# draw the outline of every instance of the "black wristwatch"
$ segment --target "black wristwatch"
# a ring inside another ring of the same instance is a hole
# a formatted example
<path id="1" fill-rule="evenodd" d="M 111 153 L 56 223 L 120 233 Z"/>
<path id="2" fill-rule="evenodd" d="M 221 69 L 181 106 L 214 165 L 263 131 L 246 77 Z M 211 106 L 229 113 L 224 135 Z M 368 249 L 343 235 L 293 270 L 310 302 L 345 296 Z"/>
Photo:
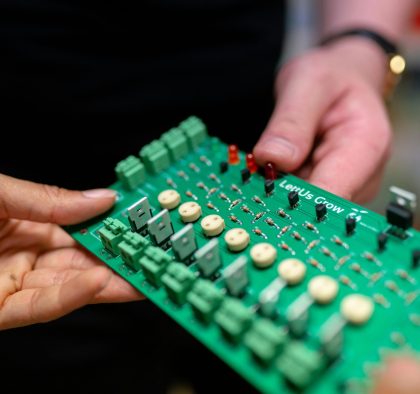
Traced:
<path id="1" fill-rule="evenodd" d="M 354 29 L 345 30 L 328 36 L 321 41 L 320 45 L 326 45 L 342 38 L 354 36 L 365 38 L 374 42 L 384 52 L 388 59 L 388 71 L 384 85 L 384 95 L 386 98 L 390 98 L 404 71 L 406 66 L 406 62 L 404 58 L 400 53 L 396 44 L 395 44 L 382 35 L 375 31 L 363 28 L 352 28 Z"/>

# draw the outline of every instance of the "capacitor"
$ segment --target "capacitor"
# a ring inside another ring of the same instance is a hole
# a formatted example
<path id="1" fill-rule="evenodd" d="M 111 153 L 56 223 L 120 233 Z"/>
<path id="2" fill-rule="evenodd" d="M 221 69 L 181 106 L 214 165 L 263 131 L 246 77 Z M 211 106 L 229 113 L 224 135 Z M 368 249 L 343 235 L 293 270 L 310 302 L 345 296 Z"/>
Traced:
<path id="1" fill-rule="evenodd" d="M 267 163 L 266 163 L 264 167 L 265 179 L 274 181 L 277 177 L 276 169 L 275 168 L 273 163 L 269 162 Z"/>
<path id="2" fill-rule="evenodd" d="M 246 156 L 246 165 L 251 174 L 257 172 L 258 168 L 253 154 L 252 153 L 248 153 Z"/>
<path id="3" fill-rule="evenodd" d="M 233 164 L 234 165 L 239 163 L 240 161 L 239 154 L 239 150 L 237 145 L 231 144 L 228 149 L 228 158 L 229 164 Z"/>

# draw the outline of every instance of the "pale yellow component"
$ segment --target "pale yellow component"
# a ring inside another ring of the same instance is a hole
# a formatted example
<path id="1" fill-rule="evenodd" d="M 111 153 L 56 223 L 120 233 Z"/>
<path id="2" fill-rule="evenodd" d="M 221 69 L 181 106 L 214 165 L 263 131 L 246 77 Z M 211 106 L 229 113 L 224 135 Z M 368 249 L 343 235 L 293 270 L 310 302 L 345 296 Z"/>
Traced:
<path id="1" fill-rule="evenodd" d="M 360 294 L 354 294 L 346 296 L 342 301 L 340 307 L 341 313 L 345 318 L 345 319 L 351 323 L 359 325 L 367 322 L 370 318 L 373 312 L 374 308 L 374 304 L 370 298 Z"/>
<path id="2" fill-rule="evenodd" d="M 306 266 L 301 260 L 293 258 L 289 258 L 284 260 L 279 264 L 278 269 L 279 276 L 285 280 L 288 284 L 293 285 L 300 283 L 304 279 L 306 272 Z"/>
<path id="3" fill-rule="evenodd" d="M 250 237 L 248 232 L 241 228 L 235 228 L 228 231 L 225 236 L 225 240 L 227 244 L 229 250 L 236 252 L 240 251 L 246 248 L 248 245 L 250 241 Z"/>
<path id="4" fill-rule="evenodd" d="M 172 189 L 168 189 L 161 192 L 158 196 L 158 200 L 162 208 L 166 209 L 171 210 L 177 207 L 179 204 L 181 200 L 181 196 L 180 195 L 176 190 Z"/>
<path id="5" fill-rule="evenodd" d="M 179 213 L 183 222 L 187 223 L 194 222 L 199 219 L 200 215 L 201 217 L 202 211 L 200 205 L 195 202 L 186 202 L 181 205 L 178 210 Z"/>
<path id="6" fill-rule="evenodd" d="M 317 303 L 322 304 L 328 304 L 334 300 L 338 292 L 338 285 L 336 280 L 329 276 L 324 275 L 320 275 L 311 279 L 308 285 L 308 291 L 311 296 Z"/>
<path id="7" fill-rule="evenodd" d="M 261 268 L 267 268 L 273 264 L 277 257 L 277 252 L 276 248 L 269 243 L 263 243 L 259 243 L 252 247 L 250 254 L 253 261 L 256 267 Z"/>
<path id="8" fill-rule="evenodd" d="M 205 235 L 209 237 L 217 236 L 218 235 L 222 233 L 225 227 L 225 223 L 223 218 L 220 216 L 215 214 L 211 214 L 211 215 L 206 216 L 202 219 L 201 224 L 202 229 Z"/>

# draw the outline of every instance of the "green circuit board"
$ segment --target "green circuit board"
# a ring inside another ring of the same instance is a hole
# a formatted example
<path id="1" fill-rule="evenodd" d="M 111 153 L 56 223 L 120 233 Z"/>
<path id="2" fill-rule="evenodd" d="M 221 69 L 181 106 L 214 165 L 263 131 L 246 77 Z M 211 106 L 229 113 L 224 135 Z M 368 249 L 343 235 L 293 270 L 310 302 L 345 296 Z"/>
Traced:
<path id="1" fill-rule="evenodd" d="M 420 233 L 412 228 L 402 228 L 389 223 L 385 217 L 327 192 L 289 174 L 279 174 L 272 185 L 260 171 L 248 173 L 244 152 L 239 152 L 238 163 L 229 163 L 227 144 L 207 134 L 206 126 L 197 118 L 191 117 L 116 166 L 117 182 L 110 187 L 119 193 L 115 206 L 103 216 L 67 229 L 76 240 L 136 288 L 260 391 L 264 393 L 361 393 L 369 391 L 371 372 L 390 354 L 405 352 L 416 354 L 420 351 L 420 267 L 419 263 Z M 208 215 L 218 215 L 224 222 L 222 233 L 213 236 L 205 235 L 202 220 Z M 250 251 L 259 243 L 270 243 L 275 249 L 274 260 L 262 263 Z M 180 206 L 185 203 L 201 206 L 198 216 L 181 219 Z M 233 248 L 227 233 L 233 229 L 240 229 L 240 236 L 250 236 L 247 242 Z M 169 206 L 158 200 L 159 193 L 171 189 L 170 197 L 181 197 Z M 313 278 L 322 277 L 317 286 Z"/>

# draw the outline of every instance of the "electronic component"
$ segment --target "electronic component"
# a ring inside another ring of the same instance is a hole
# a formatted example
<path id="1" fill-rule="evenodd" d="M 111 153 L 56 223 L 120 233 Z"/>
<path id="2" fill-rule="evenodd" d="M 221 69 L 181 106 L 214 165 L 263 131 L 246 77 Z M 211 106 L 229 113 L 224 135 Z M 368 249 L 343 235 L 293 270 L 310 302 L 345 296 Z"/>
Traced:
<path id="1" fill-rule="evenodd" d="M 154 244 L 158 246 L 165 247 L 171 236 L 174 232 L 173 226 L 169 214 L 168 210 L 165 209 L 153 217 L 147 222 L 147 226 L 149 234 Z"/>
<path id="2" fill-rule="evenodd" d="M 250 251 L 251 258 L 253 261 L 256 267 L 261 268 L 268 268 L 273 264 L 277 257 L 277 251 L 274 246 L 269 243 L 263 242 L 265 243 L 259 243 L 253 246 Z"/>
<path id="3" fill-rule="evenodd" d="M 98 232 L 101 242 L 105 249 L 116 255 L 118 255 L 120 251 L 118 246 L 120 242 L 121 242 L 126 231 L 128 231 L 128 227 L 121 222 L 117 219 L 112 218 L 108 217 L 103 222 L 103 226 Z"/>
<path id="4" fill-rule="evenodd" d="M 289 191 L 288 198 L 289 205 L 291 208 L 295 208 L 298 205 L 299 201 L 299 194 L 295 191 L 291 191 L 290 193 Z"/>
<path id="5" fill-rule="evenodd" d="M 142 162 L 136 157 L 131 155 L 117 164 L 115 168 L 115 172 L 119 181 L 122 183 L 123 187 L 129 190 L 133 190 L 134 189 L 145 181 L 146 175 L 145 168 Z"/>
<path id="6" fill-rule="evenodd" d="M 279 276 L 283 279 L 290 285 L 295 285 L 299 283 L 304 279 L 306 272 L 306 266 L 301 260 L 293 258 L 289 258 L 283 260 L 278 266 L 278 272 Z"/>
<path id="7" fill-rule="evenodd" d="M 200 272 L 203 276 L 207 278 L 212 277 L 215 275 L 222 265 L 219 247 L 219 243 L 217 239 L 212 239 L 196 252 L 194 256 Z"/>
<path id="8" fill-rule="evenodd" d="M 340 308 L 342 314 L 346 320 L 353 324 L 360 325 L 366 323 L 370 318 L 372 314 L 374 309 L 374 305 L 371 299 L 363 295 L 359 294 L 352 294 L 347 296 L 342 300 Z"/>
<path id="9" fill-rule="evenodd" d="M 265 164 L 264 169 L 265 179 L 268 180 L 272 180 L 274 181 L 277 177 L 277 173 L 274 164 L 270 162 L 269 162 Z"/>
<path id="10" fill-rule="evenodd" d="M 137 202 L 132 205 L 128 208 L 128 218 L 132 231 L 141 233 L 143 234 L 147 226 L 147 222 L 152 216 L 152 211 L 147 197 L 143 197 Z"/>
<path id="11" fill-rule="evenodd" d="M 175 304 L 181 305 L 185 303 L 187 295 L 193 284 L 195 279 L 194 273 L 187 268 L 184 264 L 175 262 L 169 264 L 165 274 L 162 277 L 162 282 L 169 297 Z"/>
<path id="12" fill-rule="evenodd" d="M 259 298 L 259 311 L 261 315 L 270 318 L 275 318 L 277 314 L 277 303 L 279 299 L 279 295 L 281 290 L 287 285 L 282 279 L 278 278 L 272 282 L 260 293 Z"/>
<path id="13" fill-rule="evenodd" d="M 323 221 L 327 214 L 327 208 L 325 204 L 321 203 L 317 204 L 316 203 L 315 209 L 316 217 L 318 221 Z"/>
<path id="14" fill-rule="evenodd" d="M 345 224 L 346 234 L 349 235 L 353 234 L 355 230 L 357 221 L 352 217 L 347 217 L 345 221 Z"/>
<path id="15" fill-rule="evenodd" d="M 339 357 L 343 350 L 343 329 L 345 325 L 345 322 L 339 314 L 335 314 L 325 323 L 321 330 L 321 335 L 320 335 L 322 351 L 330 360 L 334 360 Z"/>
<path id="16" fill-rule="evenodd" d="M 325 275 L 320 275 L 312 278 L 308 285 L 308 291 L 311 296 L 317 303 L 324 304 L 328 304 L 334 300 L 338 292 L 338 285 L 336 280 L 329 276 Z"/>
<path id="17" fill-rule="evenodd" d="M 273 193 L 275 185 L 273 180 L 267 179 L 266 179 L 264 183 L 264 186 L 265 194 L 268 196 Z"/>
<path id="18" fill-rule="evenodd" d="M 225 235 L 225 241 L 227 245 L 228 249 L 234 252 L 238 252 L 244 250 L 248 245 L 250 241 L 250 237 L 248 232 L 245 230 L 241 228 L 236 228 L 229 230 Z"/>
<path id="19" fill-rule="evenodd" d="M 178 210 L 179 213 L 181 218 L 184 223 L 189 223 L 197 221 L 200 217 L 202 213 L 201 207 L 198 203 L 194 202 L 186 202 L 181 205 Z"/>
<path id="20" fill-rule="evenodd" d="M 167 267 L 172 260 L 172 258 L 160 248 L 151 246 L 146 248 L 142 257 L 140 257 L 139 262 L 140 267 L 142 268 L 143 274 L 150 284 L 156 287 L 160 287 L 161 283 L 161 277 L 165 272 Z"/>
<path id="21" fill-rule="evenodd" d="M 203 232 L 207 237 L 211 237 L 220 235 L 223 231 L 225 227 L 225 223 L 222 217 L 218 215 L 214 214 L 210 215 L 208 215 L 203 218 L 201 222 L 201 227 L 203 231 Z"/>
<path id="22" fill-rule="evenodd" d="M 119 249 L 121 257 L 128 266 L 137 271 L 140 269 L 139 260 L 143 254 L 145 249 L 150 245 L 150 241 L 146 238 L 141 236 L 140 234 L 128 231 L 124 233 L 122 242 L 117 245 Z"/>
<path id="23" fill-rule="evenodd" d="M 251 174 L 249 169 L 247 168 L 245 168 L 241 170 L 241 175 L 242 183 L 246 183 L 250 180 Z"/>
<path id="24" fill-rule="evenodd" d="M 224 174 L 225 173 L 228 171 L 229 164 L 227 163 L 229 162 L 223 161 L 219 163 L 219 169 L 220 173 Z"/>
<path id="25" fill-rule="evenodd" d="M 239 151 L 237 145 L 233 145 L 229 145 L 228 150 L 228 160 L 229 164 L 235 165 L 239 163 L 240 162 Z"/>
<path id="26" fill-rule="evenodd" d="M 384 251 L 385 249 L 388 238 L 388 236 L 386 233 L 380 232 L 377 237 L 378 249 L 380 251 Z"/>
<path id="27" fill-rule="evenodd" d="M 192 291 L 188 293 L 187 298 L 188 303 L 192 306 L 193 312 L 196 317 L 202 322 L 209 324 L 211 321 L 215 312 L 219 307 L 223 299 L 223 295 L 221 291 L 215 287 L 211 281 L 202 279 L 198 279 L 194 284 Z"/>
<path id="28" fill-rule="evenodd" d="M 418 268 L 420 265 L 420 249 L 416 249 L 418 250 L 413 250 L 412 255 L 412 260 L 411 267 L 414 269 Z"/>
<path id="29" fill-rule="evenodd" d="M 246 156 L 246 165 L 251 174 L 252 174 L 258 171 L 258 167 L 255 160 L 254 156 L 252 153 L 248 153 Z"/>
<path id="30" fill-rule="evenodd" d="M 306 333 L 308 325 L 309 319 L 309 308 L 313 302 L 311 298 L 305 293 L 296 300 L 289 306 L 286 316 L 288 324 L 289 329 L 292 335 L 297 338 L 302 337 Z"/>
<path id="31" fill-rule="evenodd" d="M 180 195 L 176 190 L 172 189 L 168 189 L 161 192 L 158 196 L 158 200 L 162 208 L 166 209 L 171 210 L 177 207 L 179 204 L 181 200 L 181 196 Z"/>
<path id="32" fill-rule="evenodd" d="M 233 296 L 241 296 L 245 291 L 249 283 L 247 264 L 248 259 L 244 254 L 238 258 L 224 270 L 223 275 L 227 290 Z"/>
<path id="33" fill-rule="evenodd" d="M 171 240 L 172 248 L 174 252 L 175 256 L 178 261 L 184 261 L 188 259 L 197 249 L 197 245 L 195 237 L 195 233 L 192 224 L 188 224 L 182 229 L 170 237 Z"/>

